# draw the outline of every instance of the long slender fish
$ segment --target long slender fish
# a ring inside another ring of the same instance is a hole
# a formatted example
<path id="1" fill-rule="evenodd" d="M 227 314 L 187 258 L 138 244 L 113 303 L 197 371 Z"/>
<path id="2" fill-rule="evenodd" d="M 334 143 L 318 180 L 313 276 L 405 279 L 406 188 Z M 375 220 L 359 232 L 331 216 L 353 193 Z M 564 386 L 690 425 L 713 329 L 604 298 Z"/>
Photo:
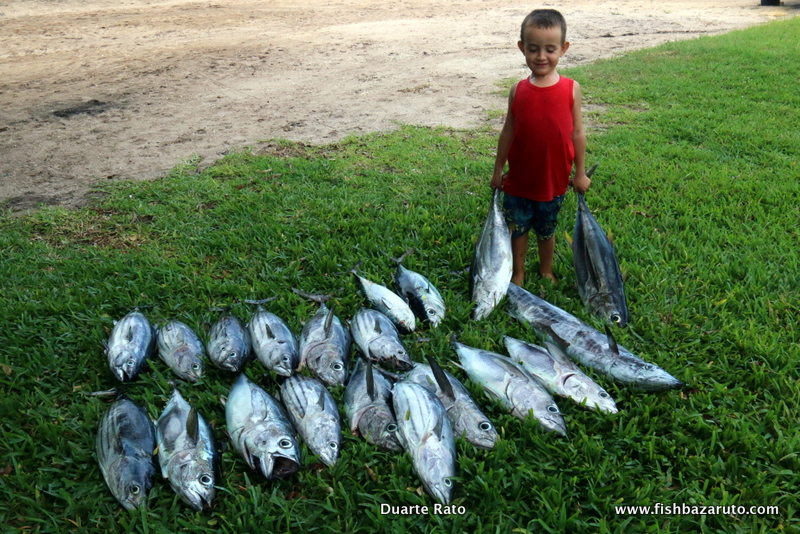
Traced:
<path id="1" fill-rule="evenodd" d="M 162 476 L 168 479 L 171 486 L 186 504 L 198 511 L 211 505 L 215 496 L 216 465 L 218 457 L 211 429 L 202 416 L 186 402 L 177 389 L 174 389 L 171 398 L 156 423 L 156 438 L 158 446 L 158 458 Z"/>
<path id="2" fill-rule="evenodd" d="M 483 449 L 491 449 L 499 436 L 493 425 L 470 396 L 467 390 L 459 380 L 449 373 L 443 370 L 433 358 L 428 357 L 430 365 L 418 363 L 406 376 L 407 380 L 418 384 L 437 396 L 444 406 L 453 427 L 456 436 L 462 436 L 475 447 Z"/>
<path id="3" fill-rule="evenodd" d="M 502 355 L 470 347 L 453 340 L 452 344 L 464 369 L 472 380 L 482 386 L 489 397 L 497 400 L 516 417 L 524 421 L 530 412 L 545 430 L 555 432 L 566 437 L 566 426 L 559 409 L 552 397 L 536 379 L 511 359 Z"/>
<path id="4" fill-rule="evenodd" d="M 155 431 L 152 423 L 146 412 L 127 397 L 121 394 L 112 404 L 101 419 L 96 440 L 96 453 L 101 472 L 110 490 L 126 510 L 133 510 L 144 504 L 148 493 L 152 486 L 156 469 L 153 454 L 156 446 Z"/>
<path id="5" fill-rule="evenodd" d="M 612 397 L 589 377 L 585 374 L 557 347 L 549 342 L 545 342 L 546 348 L 531 344 L 515 338 L 504 336 L 504 342 L 511 358 L 534 376 L 550 393 L 572 399 L 577 403 L 585 406 L 590 409 L 614 413 L 619 412 Z"/>
<path id="6" fill-rule="evenodd" d="M 358 285 L 368 302 L 377 310 L 385 314 L 397 327 L 402 333 L 409 333 L 414 330 L 416 325 L 414 313 L 406 302 L 398 295 L 386 287 L 368 280 L 358 275 L 354 268 L 351 272 L 355 278 Z"/>
<path id="7" fill-rule="evenodd" d="M 399 258 L 391 258 L 398 264 L 393 278 L 395 287 L 400 297 L 407 301 L 411 309 L 418 319 L 429 323 L 435 328 L 445 318 L 445 302 L 438 290 L 426 277 L 421 274 L 406 268 L 402 265 L 402 260 L 408 252 Z"/>
<path id="8" fill-rule="evenodd" d="M 443 405 L 435 395 L 419 385 L 411 382 L 403 381 L 395 384 L 393 391 L 393 405 L 398 418 L 398 433 L 401 443 L 412 459 L 414 469 L 427 491 L 442 504 L 449 504 L 452 498 L 453 486 L 452 477 L 456 476 L 456 455 L 455 442 L 451 425 Z"/>
<path id="9" fill-rule="evenodd" d="M 158 330 L 157 340 L 159 356 L 180 378 L 195 383 L 201 378 L 203 371 L 203 357 L 206 352 L 201 341 L 191 328 L 179 321 L 172 320 Z"/>
<path id="10" fill-rule="evenodd" d="M 281 398 L 295 427 L 299 432 L 309 449 L 323 461 L 327 466 L 333 466 L 338 459 L 342 441 L 340 416 L 334 399 L 322 383 L 316 379 L 298 374 L 294 374 L 283 382 L 281 389 Z"/>
<path id="11" fill-rule="evenodd" d="M 123 382 L 133 380 L 139 373 L 148 358 L 153 354 L 156 344 L 156 331 L 144 315 L 137 311 L 130 313 L 115 323 L 108 341 L 103 341 L 109 366 L 115 377 Z"/>
<path id="12" fill-rule="evenodd" d="M 249 332 L 242 324 L 239 319 L 232 315 L 224 315 L 213 325 L 209 334 L 209 341 L 207 347 L 209 359 L 216 366 L 222 369 L 236 373 L 240 373 L 252 356 L 252 346 Z"/>
<path id="13" fill-rule="evenodd" d="M 354 316 L 350 323 L 350 327 L 354 341 L 360 351 L 366 359 L 375 364 L 388 367 L 392 369 L 405 370 L 411 369 L 413 363 L 401 341 L 397 330 L 392 322 L 382 312 L 362 307 Z"/>
<path id="14" fill-rule="evenodd" d="M 225 405 L 227 431 L 235 447 L 252 469 L 260 472 L 268 479 L 285 477 L 294 473 L 300 469 L 300 448 L 295 436 L 295 430 L 284 407 L 271 395 L 249 380 L 246 375 L 241 374 L 234 383 Z"/>
<path id="15" fill-rule="evenodd" d="M 500 189 L 495 189 L 493 193 L 492 202 L 476 247 L 475 254 L 470 269 L 469 289 L 471 300 L 475 305 L 471 313 L 472 318 L 476 320 L 482 319 L 489 315 L 505 295 L 512 276 L 512 267 L 511 234 L 501 211 L 499 203 Z"/>
<path id="16" fill-rule="evenodd" d="M 642 360 L 623 347 L 617 345 L 609 331 L 604 335 L 563 310 L 511 283 L 508 292 L 508 313 L 522 322 L 527 322 L 541 338 L 552 343 L 562 350 L 574 361 L 591 368 L 615 382 L 643 391 L 659 391 L 683 387 L 683 383 L 672 376 L 660 367 Z"/>
<path id="17" fill-rule="evenodd" d="M 585 305 L 596 316 L 603 320 L 624 327 L 629 320 L 629 316 L 621 272 L 613 246 L 605 233 L 587 206 L 583 193 L 578 193 L 578 204 L 572 244 L 574 262 L 579 293 Z M 586 173 L 589 177 L 597 166 L 596 164 Z"/>
<path id="18" fill-rule="evenodd" d="M 300 337 L 299 349 L 301 370 L 306 364 L 314 376 L 329 386 L 342 385 L 346 383 L 349 371 L 349 362 L 352 340 L 349 330 L 345 328 L 339 318 L 334 315 L 334 305 L 329 308 L 321 301 L 320 306 L 316 314 L 309 320 L 305 324 Z"/>
<path id="19" fill-rule="evenodd" d="M 291 376 L 299 366 L 300 360 L 296 338 L 284 321 L 276 315 L 264 309 L 259 302 L 257 311 L 253 316 L 247 326 L 256 356 L 264 367 L 282 376 Z"/>
<path id="20" fill-rule="evenodd" d="M 403 451 L 397 436 L 397 422 L 393 412 L 391 396 L 392 384 L 379 372 L 374 370 L 371 364 L 358 359 L 345 391 L 345 407 L 352 434 L 362 436 L 369 442 L 386 449 L 394 451 Z"/>

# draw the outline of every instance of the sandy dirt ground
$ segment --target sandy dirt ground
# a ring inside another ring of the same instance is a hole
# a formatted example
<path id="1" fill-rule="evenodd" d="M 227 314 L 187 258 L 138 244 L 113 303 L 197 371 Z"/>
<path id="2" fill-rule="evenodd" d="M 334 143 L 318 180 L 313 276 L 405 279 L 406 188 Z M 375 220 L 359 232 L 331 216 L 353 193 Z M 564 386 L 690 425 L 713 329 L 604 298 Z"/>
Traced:
<path id="1" fill-rule="evenodd" d="M 799 0 L 787 1 L 783 6 L 763 7 L 758 0 L 569 0 L 533 4 L 510 0 L 256 0 L 0 0 L 0 200 L 13 210 L 26 210 L 43 203 L 75 207 L 90 201 L 92 185 L 107 180 L 156 179 L 177 164 L 199 155 L 207 165 L 228 152 L 279 137 L 316 144 L 333 142 L 353 133 L 390 130 L 400 124 L 443 125 L 461 128 L 486 123 L 489 110 L 506 106 L 495 83 L 502 78 L 526 76 L 522 54 L 516 49 L 520 20 L 534 7 L 555 7 L 566 15 L 571 46 L 561 65 L 570 66 L 669 41 L 716 34 L 797 14 Z"/>

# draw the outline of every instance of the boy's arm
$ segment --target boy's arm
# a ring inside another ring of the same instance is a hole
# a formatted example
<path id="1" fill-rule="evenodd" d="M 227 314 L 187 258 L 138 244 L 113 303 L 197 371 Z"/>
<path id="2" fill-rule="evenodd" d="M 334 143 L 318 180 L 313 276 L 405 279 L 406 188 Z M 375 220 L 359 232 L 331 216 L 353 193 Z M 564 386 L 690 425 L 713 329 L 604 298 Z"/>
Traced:
<path id="1" fill-rule="evenodd" d="M 512 110 L 513 101 L 517 84 L 515 83 L 510 89 L 508 101 L 508 109 L 503 127 L 498 140 L 497 152 L 494 170 L 490 185 L 493 190 L 501 187 L 504 179 L 503 172 L 513 138 L 514 126 L 514 120 Z"/>
<path id="2" fill-rule="evenodd" d="M 575 174 L 571 184 L 576 192 L 585 193 L 589 187 L 592 181 L 585 175 L 585 161 L 586 139 L 585 131 L 583 126 L 581 110 L 581 94 L 579 82 L 574 82 L 573 89 L 574 102 L 573 109 L 573 142 L 575 153 L 574 161 L 575 169 Z"/>

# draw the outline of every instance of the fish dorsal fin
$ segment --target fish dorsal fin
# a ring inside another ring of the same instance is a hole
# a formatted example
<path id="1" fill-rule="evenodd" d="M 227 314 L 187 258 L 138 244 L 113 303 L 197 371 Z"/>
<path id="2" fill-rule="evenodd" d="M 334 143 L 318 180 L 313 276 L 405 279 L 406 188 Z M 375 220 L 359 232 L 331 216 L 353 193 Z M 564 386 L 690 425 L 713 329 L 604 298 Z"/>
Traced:
<path id="1" fill-rule="evenodd" d="M 197 410 L 195 408 L 191 408 L 187 417 L 186 422 L 186 430 L 191 442 L 195 444 L 199 442 L 199 423 Z"/>
<path id="2" fill-rule="evenodd" d="M 551 357 L 559 363 L 563 365 L 571 363 L 571 362 L 566 355 L 560 348 L 553 344 L 545 340 L 545 345 Z"/>
<path id="3" fill-rule="evenodd" d="M 134 337 L 133 325 L 130 325 L 127 330 L 126 332 L 125 339 L 127 343 L 131 343 Z"/>
<path id="4" fill-rule="evenodd" d="M 334 314 L 335 303 L 330 306 L 327 314 L 324 325 L 324 333 L 326 338 L 330 337 L 332 329 Z"/>
<path id="5" fill-rule="evenodd" d="M 371 400 L 376 400 L 376 394 L 374 380 L 373 368 L 371 363 L 367 361 L 366 368 L 366 382 L 367 392 Z"/>
<path id="6" fill-rule="evenodd" d="M 608 325 L 606 323 L 605 329 L 608 341 L 608 347 L 609 349 L 615 357 L 619 357 L 619 349 L 615 339 Z"/>
<path id="7" fill-rule="evenodd" d="M 428 361 L 433 375 L 439 387 L 446 396 L 452 400 L 455 400 L 455 395 L 452 386 L 443 370 L 435 359 L 429 355 L 425 355 Z"/>

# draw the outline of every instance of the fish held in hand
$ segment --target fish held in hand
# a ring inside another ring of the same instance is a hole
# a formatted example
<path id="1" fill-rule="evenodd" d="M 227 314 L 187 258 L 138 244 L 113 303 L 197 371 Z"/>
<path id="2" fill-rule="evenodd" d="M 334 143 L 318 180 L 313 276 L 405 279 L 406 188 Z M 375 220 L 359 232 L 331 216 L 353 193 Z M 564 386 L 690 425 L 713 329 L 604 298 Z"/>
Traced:
<path id="1" fill-rule="evenodd" d="M 111 492 L 125 509 L 134 510 L 143 505 L 152 486 L 156 469 L 153 456 L 156 445 L 155 432 L 152 422 L 146 412 L 126 396 L 122 395 L 114 401 L 101 419 L 96 440 L 96 451 L 100 470 Z"/>
<path id="2" fill-rule="evenodd" d="M 153 354 L 156 344 L 156 331 L 146 317 L 137 310 L 128 314 L 120 320 L 116 321 L 108 340 L 103 342 L 110 369 L 116 378 L 123 382 L 131 381 L 138 375 L 149 357 Z"/>
<path id="3" fill-rule="evenodd" d="M 216 466 L 219 459 L 211 429 L 202 416 L 186 402 L 177 389 L 174 389 L 171 398 L 155 425 L 158 448 L 158 458 L 162 476 L 168 479 L 171 486 L 186 504 L 198 511 L 210 506 L 215 498 Z"/>

